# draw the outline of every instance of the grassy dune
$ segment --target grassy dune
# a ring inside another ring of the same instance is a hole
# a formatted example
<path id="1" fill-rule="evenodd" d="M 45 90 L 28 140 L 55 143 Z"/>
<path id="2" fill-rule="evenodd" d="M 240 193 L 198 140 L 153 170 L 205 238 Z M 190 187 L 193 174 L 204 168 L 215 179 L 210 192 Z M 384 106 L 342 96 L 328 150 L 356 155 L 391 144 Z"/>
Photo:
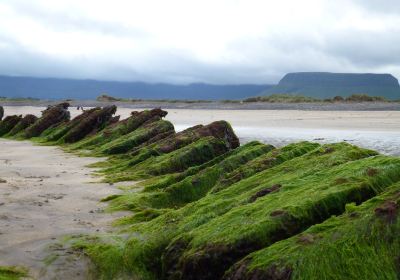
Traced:
<path id="1" fill-rule="evenodd" d="M 60 145 L 66 150 L 81 155 L 106 156 L 107 160 L 94 165 L 108 182 L 141 181 L 130 187 L 125 187 L 122 194 L 104 198 L 109 204 L 109 211 L 128 210 L 133 214 L 115 222 L 115 233 L 74 239 L 74 248 L 84 251 L 97 267 L 97 279 L 334 279 L 395 279 L 400 275 L 398 263 L 399 251 L 397 205 L 400 195 L 400 158 L 386 156 L 345 143 L 323 145 L 307 142 L 294 143 L 280 148 L 254 141 L 241 146 L 230 125 L 223 121 L 198 126 L 176 133 L 172 124 L 162 119 L 167 113 L 159 109 L 134 113 L 126 120 L 115 119 L 107 108 L 98 108 L 87 112 L 73 120 L 51 121 L 45 115 L 35 122 L 50 124 L 34 141 L 47 145 Z M 74 130 L 74 142 L 62 140 Z M 8 120 L 4 125 L 0 124 L 4 131 L 11 129 Z M 6 133 L 7 137 L 22 138 L 29 135 L 14 136 Z M 99 120 L 98 116 L 101 111 L 107 116 Z M 54 110 L 62 114 L 59 107 Z"/>

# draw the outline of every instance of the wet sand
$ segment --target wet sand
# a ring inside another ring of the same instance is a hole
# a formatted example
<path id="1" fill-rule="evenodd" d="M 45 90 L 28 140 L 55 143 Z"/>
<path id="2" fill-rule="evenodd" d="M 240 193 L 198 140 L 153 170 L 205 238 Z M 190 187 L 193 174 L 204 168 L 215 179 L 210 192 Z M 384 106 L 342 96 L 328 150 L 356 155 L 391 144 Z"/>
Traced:
<path id="1" fill-rule="evenodd" d="M 31 275 L 37 279 L 86 279 L 89 268 L 83 256 L 75 256 L 58 243 L 67 235 L 98 233 L 106 232 L 111 230 L 111 222 L 124 213 L 111 214 L 102 212 L 107 204 L 98 202 L 100 199 L 119 192 L 117 188 L 108 184 L 100 183 L 92 183 L 100 180 L 90 175 L 93 170 L 84 166 L 100 159 L 78 157 L 64 152 L 56 147 L 37 146 L 28 141 L 15 141 L 0 139 L 0 209 L 0 265 L 20 265 L 28 267 Z"/>
<path id="2" fill-rule="evenodd" d="M 257 140 L 275 145 L 279 147 L 290 143 L 305 140 L 326 143 L 346 141 L 362 147 L 373 149 L 385 154 L 400 156 L 400 111 L 318 111 L 286 110 L 220 110 L 168 109 L 169 113 L 166 118 L 174 124 L 177 131 L 198 124 L 206 124 L 218 120 L 226 120 L 230 122 L 242 143 L 253 140 Z M 39 116 L 44 107 L 20 106 L 8 106 L 4 108 L 6 114 L 20 114 L 35 113 Z M 117 113 L 123 118 L 127 118 L 132 110 L 142 110 L 136 109 L 119 107 Z M 81 112 L 71 107 L 71 115 L 75 116 Z"/>

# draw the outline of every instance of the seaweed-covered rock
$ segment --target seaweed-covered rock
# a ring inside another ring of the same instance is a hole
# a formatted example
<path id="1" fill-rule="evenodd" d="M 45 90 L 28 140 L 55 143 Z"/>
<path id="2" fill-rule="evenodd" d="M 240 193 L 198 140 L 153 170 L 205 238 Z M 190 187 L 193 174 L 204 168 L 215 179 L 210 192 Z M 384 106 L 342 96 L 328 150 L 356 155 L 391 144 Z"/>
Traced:
<path id="1" fill-rule="evenodd" d="M 153 121 L 149 122 L 135 130 L 112 141 L 102 146 L 98 149 L 101 153 L 108 154 L 115 154 L 124 153 L 141 144 L 144 143 L 150 139 L 159 135 L 163 135 L 166 133 L 173 133 L 174 129 L 173 124 L 169 122 L 164 120 L 160 120 L 159 117 L 155 117 L 159 121 Z"/>
<path id="2" fill-rule="evenodd" d="M 124 126 L 119 126 L 118 129 L 121 135 L 123 135 L 132 131 L 136 129 L 145 123 L 152 119 L 164 118 L 168 113 L 168 112 L 163 110 L 159 108 L 154 108 L 156 109 L 149 110 L 139 111 L 141 112 L 134 111 L 132 112 L 130 117 L 123 121 Z M 157 117 L 159 118 L 154 118 Z"/>
<path id="3" fill-rule="evenodd" d="M 98 131 L 102 129 L 109 124 L 110 121 L 112 121 L 112 117 L 116 112 L 117 108 L 115 105 L 111 105 L 98 110 L 95 110 L 83 118 L 79 123 L 66 133 L 63 139 L 66 143 L 73 143 L 78 141 L 82 139 L 89 134 Z"/>
<path id="4" fill-rule="evenodd" d="M 300 143 L 290 144 L 278 149 L 273 150 L 272 152 L 259 157 L 249 162 L 248 164 L 240 166 L 231 172 L 223 174 L 222 177 L 212 190 L 212 192 L 217 192 L 239 181 L 249 177 L 257 173 L 262 171 L 273 167 L 281 163 L 294 158 L 305 154 L 319 147 L 319 144 L 305 141 Z"/>
<path id="5" fill-rule="evenodd" d="M 146 149 L 151 149 L 150 155 L 159 154 L 165 154 L 170 152 L 175 151 L 200 139 L 210 136 L 214 137 L 223 141 L 225 144 L 228 150 L 236 148 L 240 146 L 240 142 L 229 123 L 225 121 L 217 121 L 205 126 L 201 125 L 197 125 L 184 130 L 178 133 L 173 134 L 165 138 L 160 137 L 158 141 L 153 141 L 152 145 L 147 145 L 151 143 L 145 143 L 145 145 L 140 146 L 133 150 L 132 156 L 136 156 L 139 152 L 143 154 L 141 148 L 146 147 Z"/>
<path id="6" fill-rule="evenodd" d="M 0 121 L 1 121 L 4 115 L 4 109 L 1 105 L 0 107 Z"/>
<path id="7" fill-rule="evenodd" d="M 1 121 L 0 124 L 0 136 L 3 136 L 9 132 L 21 121 L 22 117 L 21 115 L 11 115 L 13 116 L 8 116 Z"/>
<path id="8" fill-rule="evenodd" d="M 35 123 L 25 130 L 25 137 L 30 138 L 38 136 L 48 128 L 59 124 L 70 119 L 70 114 L 68 110 L 69 103 L 66 102 L 55 105 L 56 106 L 51 106 L 42 112 L 42 115 Z"/>
<path id="9" fill-rule="evenodd" d="M 156 148 L 157 152 L 166 153 L 170 152 L 204 137 L 211 136 L 224 141 L 228 149 L 234 149 L 239 147 L 240 143 L 238 138 L 235 134 L 232 128 L 228 122 L 224 121 L 217 121 L 212 123 L 205 126 L 199 125 L 192 127 L 181 132 L 171 136 L 159 142 Z"/>
<path id="10" fill-rule="evenodd" d="M 400 220 L 396 212 L 400 196 L 400 182 L 393 184 L 377 196 L 357 206 L 353 205 L 346 207 L 346 212 L 339 216 L 332 217 L 322 223 L 314 225 L 301 233 L 252 253 L 232 266 L 222 279 L 229 280 L 241 279 L 245 280 L 262 279 L 288 279 L 286 278 L 269 278 L 272 271 L 278 272 L 273 275 L 290 275 L 290 279 L 397 279 L 399 274 L 399 260 L 400 238 L 399 233 Z M 400 177 L 393 174 L 391 178 L 392 182 Z"/>
<path id="11" fill-rule="evenodd" d="M 83 113 L 75 117 L 75 118 L 70 121 L 65 122 L 65 123 L 53 128 L 50 128 L 50 131 L 46 130 L 45 134 L 47 142 L 48 141 L 56 141 L 60 139 L 61 138 L 73 128 L 78 125 L 94 112 L 101 109 L 100 107 L 96 107 L 88 110 L 84 110 Z"/>
<path id="12" fill-rule="evenodd" d="M 153 109 L 151 110 L 146 110 L 138 112 L 136 111 L 131 112 L 131 116 L 126 119 L 114 123 L 110 125 L 100 133 L 98 133 L 90 137 L 87 137 L 78 142 L 71 147 L 74 150 L 85 148 L 86 149 L 92 149 L 97 148 L 102 145 L 113 141 L 118 139 L 122 136 L 126 135 L 134 131 L 143 125 L 151 122 L 155 122 L 161 119 L 167 115 L 167 112 L 160 109 Z M 168 133 L 169 135 L 173 133 Z"/>
<path id="13" fill-rule="evenodd" d="M 229 202 L 229 193 L 236 188 L 236 195 L 243 195 L 247 192 L 246 202 L 198 227 L 183 234 L 180 238 L 188 241 L 188 247 L 179 255 L 174 256 L 176 265 L 170 268 L 166 266 L 166 273 L 175 279 L 213 279 L 221 277 L 230 266 L 248 254 L 298 233 L 313 224 L 319 223 L 333 215 L 341 214 L 348 203 L 360 203 L 374 196 L 379 190 L 383 190 L 400 179 L 400 160 L 395 158 L 386 158 L 381 156 L 371 157 L 370 151 L 343 144 L 329 145 L 322 148 L 334 148 L 332 153 L 324 154 L 317 150 L 282 165 L 278 168 L 271 169 L 234 184 L 229 188 L 216 194 L 224 200 Z M 279 190 L 258 198 L 253 202 L 248 202 L 256 193 L 264 190 L 266 183 L 270 186 L 281 184 Z M 369 168 L 375 168 L 380 170 L 380 176 L 386 179 L 371 178 L 363 171 Z M 348 183 L 337 185 L 335 180 L 343 177 L 348 178 Z M 173 249 L 177 240 L 173 240 L 168 247 L 166 253 Z M 307 163 L 309 170 L 302 164 Z M 300 169 L 289 169 L 295 167 Z"/>
<path id="14" fill-rule="evenodd" d="M 24 130 L 35 123 L 38 119 L 35 115 L 29 114 L 25 116 L 12 128 L 12 129 L 8 134 L 7 132 L 7 136 L 13 136 Z"/>
<path id="15" fill-rule="evenodd" d="M 171 180 L 171 185 L 152 185 L 146 187 L 146 191 L 141 194 L 136 194 L 129 193 L 120 196 L 112 202 L 119 209 L 129 205 L 129 210 L 134 210 L 138 216 L 138 211 L 146 212 L 151 208 L 175 208 L 180 207 L 188 203 L 199 199 L 207 194 L 207 193 L 224 173 L 231 171 L 253 159 L 273 149 L 273 146 L 260 143 L 255 141 L 246 144 L 238 148 L 223 154 L 197 167 L 193 167 L 183 173 L 179 173 L 182 177 L 174 184 Z M 119 208 L 118 205 L 124 205 Z M 174 178 L 178 179 L 176 175 Z"/>
<path id="16" fill-rule="evenodd" d="M 226 280 L 262 280 L 266 279 L 271 280 L 291 280 L 292 271 L 291 267 L 273 264 L 267 268 L 263 269 L 257 269 L 249 270 L 248 265 L 249 261 L 247 261 L 239 264 L 240 265 L 235 266 L 233 270 L 225 275 L 223 279 Z"/>

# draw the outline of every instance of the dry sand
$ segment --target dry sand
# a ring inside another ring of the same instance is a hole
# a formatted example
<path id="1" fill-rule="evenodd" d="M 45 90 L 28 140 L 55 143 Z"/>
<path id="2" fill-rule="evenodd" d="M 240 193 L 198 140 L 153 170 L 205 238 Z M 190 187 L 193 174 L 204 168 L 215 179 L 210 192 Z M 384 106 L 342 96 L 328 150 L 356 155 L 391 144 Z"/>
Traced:
<path id="1" fill-rule="evenodd" d="M 103 212 L 106 203 L 99 203 L 100 199 L 112 194 L 118 193 L 118 189 L 108 184 L 100 183 L 88 183 L 100 180 L 89 175 L 93 170 L 84 166 L 100 159 L 83 158 L 68 154 L 55 147 L 36 146 L 29 141 L 13 141 L 0 139 L 0 176 L 1 180 L 0 185 L 0 265 L 22 265 L 30 268 L 30 272 L 36 279 L 86 279 L 88 268 L 83 257 L 75 256 L 68 250 L 57 244 L 66 235 L 86 233 L 101 233 L 111 230 L 110 223 L 124 213 L 109 214 Z M 50 265 L 45 267 L 50 260 Z"/>
<path id="2" fill-rule="evenodd" d="M 289 143 L 304 140 L 314 141 L 324 143 L 346 141 L 367 148 L 374 149 L 385 154 L 400 155 L 400 111 L 311 111 L 289 110 L 217 110 L 203 109 L 199 110 L 191 109 L 168 109 L 169 114 L 165 118 L 173 123 L 178 131 L 197 124 L 206 124 L 218 120 L 228 120 L 243 143 L 253 140 L 257 140 L 278 146 L 282 146 Z M 6 114 L 19 114 L 36 113 L 38 116 L 45 107 L 19 106 L 8 106 L 4 108 Z M 131 111 L 140 109 L 123 108 L 119 107 L 117 113 L 123 118 L 128 117 Z M 71 115 L 75 116 L 81 112 L 71 107 Z"/>

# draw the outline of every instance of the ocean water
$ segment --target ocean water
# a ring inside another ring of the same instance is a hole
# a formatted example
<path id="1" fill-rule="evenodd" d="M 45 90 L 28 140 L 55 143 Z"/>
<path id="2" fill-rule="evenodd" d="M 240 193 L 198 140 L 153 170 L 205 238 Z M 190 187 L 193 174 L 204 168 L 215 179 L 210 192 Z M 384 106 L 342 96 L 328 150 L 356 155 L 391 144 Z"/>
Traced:
<path id="1" fill-rule="evenodd" d="M 347 142 L 364 148 L 375 150 L 383 154 L 389 155 L 400 156 L 400 132 L 388 131 L 349 130 L 331 129 L 324 129 L 296 128 L 282 127 L 284 128 L 268 127 L 257 127 L 253 126 L 249 127 L 237 126 L 232 127 L 242 143 L 246 143 L 253 140 L 257 140 L 261 142 L 271 144 L 277 147 L 280 147 L 292 143 L 306 140 L 307 141 L 312 141 L 324 144 L 325 143 Z M 190 125 L 180 125 L 175 125 L 177 132 L 190 127 Z"/>

